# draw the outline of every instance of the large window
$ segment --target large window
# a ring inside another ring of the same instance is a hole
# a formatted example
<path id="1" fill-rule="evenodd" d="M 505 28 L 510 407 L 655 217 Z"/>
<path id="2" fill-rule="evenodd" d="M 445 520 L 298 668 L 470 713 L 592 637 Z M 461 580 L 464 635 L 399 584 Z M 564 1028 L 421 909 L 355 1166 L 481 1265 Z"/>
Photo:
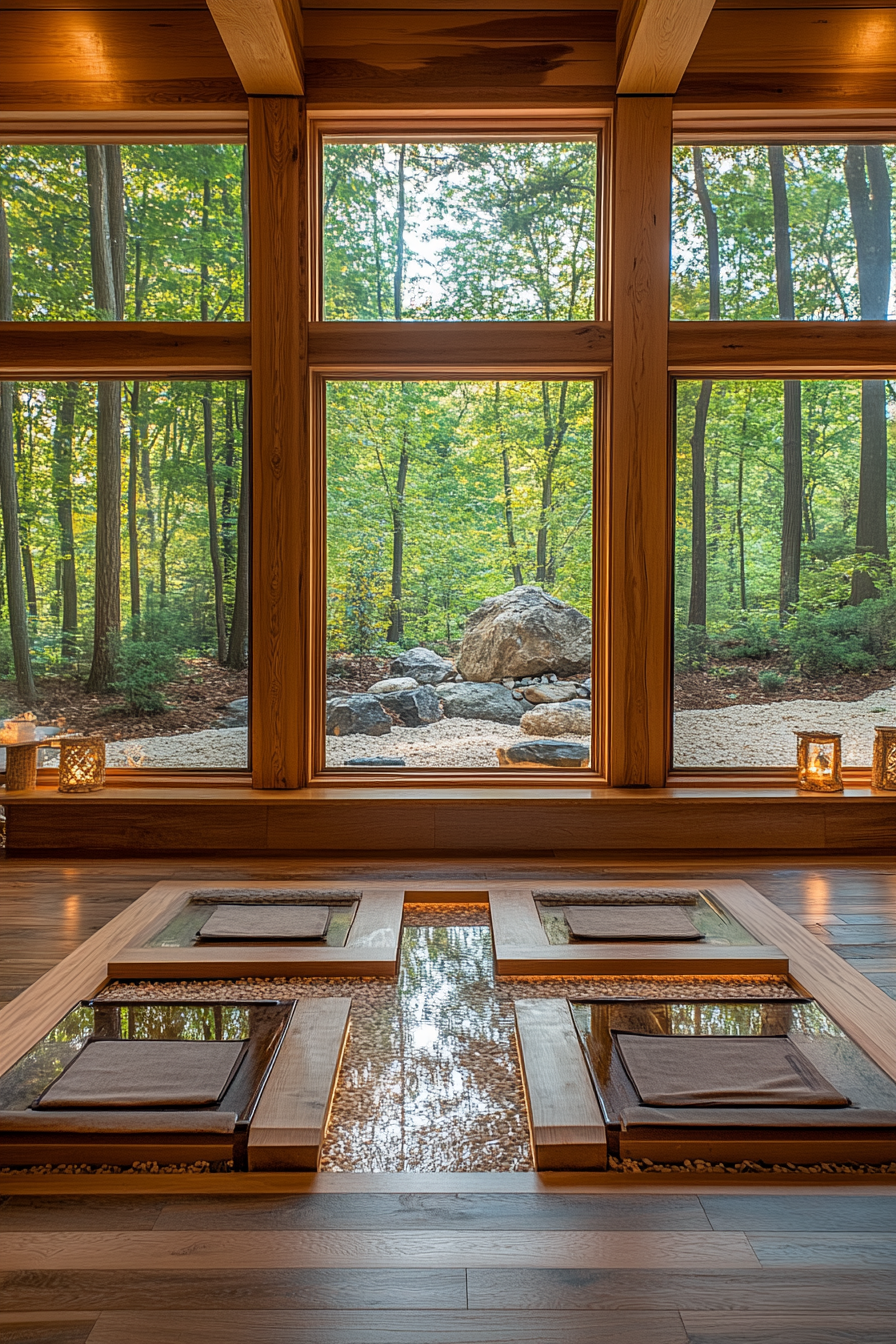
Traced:
<path id="1" fill-rule="evenodd" d="M 0 719 L 30 711 L 47 723 L 62 717 L 68 730 L 100 732 L 106 739 L 110 767 L 246 768 L 247 763 L 249 575 L 249 501 L 244 462 L 246 400 L 243 382 L 70 382 L 2 384 L 0 447 L 13 461 L 19 511 L 12 518 L 21 567 L 11 564 L 9 526 L 3 530 L 6 555 L 0 647 Z M 13 617 L 18 598 L 24 606 L 24 622 Z"/>
<path id="2" fill-rule="evenodd" d="M 896 316 L 891 288 L 893 182 L 896 177 L 896 146 L 875 144 L 681 146 L 674 151 L 672 277 L 672 319 L 884 319 Z"/>
<path id="3" fill-rule="evenodd" d="M 382 764 L 423 768 L 583 765 L 590 757 L 594 390 L 591 381 L 330 382 L 327 401 L 327 765 L 334 766 Z"/>
<path id="4" fill-rule="evenodd" d="M 324 280 L 323 316 L 332 320 L 580 320 L 594 317 L 597 143 L 593 137 L 579 141 L 436 143 L 325 142 L 323 197 Z"/>
<path id="5" fill-rule="evenodd" d="M 896 598 L 891 561 L 896 539 L 894 452 L 896 448 L 896 385 L 886 381 L 721 381 L 679 382 L 677 394 L 677 480 L 675 550 L 675 704 L 674 765 L 681 767 L 783 767 L 795 764 L 794 729 L 824 729 L 842 732 L 844 765 L 869 766 L 875 725 L 892 723 L 896 714 Z"/>
<path id="6" fill-rule="evenodd" d="M 237 145 L 153 145 L 60 145 L 0 146 L 0 209 L 5 212 L 10 258 L 12 309 L 1 320 L 235 321 L 244 318 L 244 235 L 247 209 L 244 147 Z"/>

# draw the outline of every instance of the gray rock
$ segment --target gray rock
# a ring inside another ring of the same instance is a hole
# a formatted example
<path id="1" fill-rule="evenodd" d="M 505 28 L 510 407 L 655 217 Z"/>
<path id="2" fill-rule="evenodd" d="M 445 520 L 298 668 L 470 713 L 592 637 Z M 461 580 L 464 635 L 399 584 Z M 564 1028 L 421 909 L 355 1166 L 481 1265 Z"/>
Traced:
<path id="1" fill-rule="evenodd" d="M 590 691 L 582 686 L 576 688 L 576 696 L 581 699 L 590 700 Z"/>
<path id="2" fill-rule="evenodd" d="M 523 706 L 505 687 L 498 685 L 467 682 L 440 686 L 438 693 L 441 698 L 445 717 L 454 718 L 487 720 L 514 725 L 519 724 Z"/>
<path id="3" fill-rule="evenodd" d="M 419 646 L 404 652 L 392 661 L 390 670 L 393 677 L 411 677 L 421 684 L 438 684 L 455 676 L 457 670 L 452 662 L 443 658 L 432 650 Z"/>
<path id="4" fill-rule="evenodd" d="M 591 660 L 591 621 L 577 609 L 533 585 L 523 585 L 499 596 L 486 599 L 467 617 L 457 668 L 468 681 L 485 682 L 497 677 L 538 676 L 552 671 L 563 676 L 587 670 Z"/>
<path id="5" fill-rule="evenodd" d="M 391 677 L 377 682 L 368 688 L 368 694 L 379 695 L 414 689 L 419 683 L 412 677 Z"/>
<path id="6" fill-rule="evenodd" d="M 377 697 L 366 694 L 353 694 L 327 701 L 326 730 L 328 735 L 340 736 L 358 734 L 377 736 L 391 732 L 392 721 L 382 707 Z"/>
<path id="7" fill-rule="evenodd" d="M 501 684 L 506 688 L 513 691 L 516 683 L 512 677 L 509 677 L 501 679 Z"/>
<path id="8" fill-rule="evenodd" d="M 546 739 L 540 739 L 532 741 L 515 743 L 507 747 L 500 746 L 495 750 L 501 767 L 541 767 L 582 768 L 587 766 L 589 758 L 589 748 L 582 744 Z"/>
<path id="9" fill-rule="evenodd" d="M 566 734 L 589 735 L 591 730 L 591 705 L 577 700 L 560 704 L 540 704 L 524 713 L 520 722 L 524 733 L 534 736 L 560 736 Z"/>
<path id="10" fill-rule="evenodd" d="M 581 682 L 581 685 L 588 691 L 590 696 L 592 688 L 592 679 L 589 675 L 585 680 Z"/>
<path id="11" fill-rule="evenodd" d="M 432 686 L 424 685 L 376 697 L 384 709 L 403 726 L 416 727 L 436 722 L 442 718 L 439 696 Z"/>
<path id="12" fill-rule="evenodd" d="M 514 689 L 512 693 L 512 698 L 516 700 L 522 700 L 524 697 L 524 691 L 521 689 Z"/>
<path id="13" fill-rule="evenodd" d="M 248 708 L 249 704 L 248 697 L 242 697 L 228 703 L 227 712 L 214 726 L 219 729 L 248 726 Z"/>
<path id="14" fill-rule="evenodd" d="M 532 704 L 549 703 L 560 703 L 572 700 L 577 697 L 577 688 L 572 683 L 559 681 L 554 684 L 543 684 L 528 687 L 524 693 L 525 699 Z"/>
<path id="15" fill-rule="evenodd" d="M 552 683 L 556 683 L 559 679 L 556 673 L 550 672 L 546 678 L 548 682 Z"/>
<path id="16" fill-rule="evenodd" d="M 347 766 L 366 767 L 401 767 L 406 766 L 405 758 L 374 757 L 357 757 L 349 760 L 345 763 Z"/>

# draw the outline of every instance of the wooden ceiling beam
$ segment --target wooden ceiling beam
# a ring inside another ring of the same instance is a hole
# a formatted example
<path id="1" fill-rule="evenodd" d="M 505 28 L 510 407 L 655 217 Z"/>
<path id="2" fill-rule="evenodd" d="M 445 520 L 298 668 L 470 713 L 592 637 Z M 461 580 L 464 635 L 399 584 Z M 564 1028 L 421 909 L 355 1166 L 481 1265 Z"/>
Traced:
<path id="1" fill-rule="evenodd" d="M 670 95 L 676 92 L 713 7 L 714 0 L 624 0 L 617 23 L 617 95 Z"/>
<path id="2" fill-rule="evenodd" d="M 298 0 L 208 0 L 208 7 L 247 94 L 259 96 L 301 96 L 304 92 L 303 43 L 302 15 Z"/>

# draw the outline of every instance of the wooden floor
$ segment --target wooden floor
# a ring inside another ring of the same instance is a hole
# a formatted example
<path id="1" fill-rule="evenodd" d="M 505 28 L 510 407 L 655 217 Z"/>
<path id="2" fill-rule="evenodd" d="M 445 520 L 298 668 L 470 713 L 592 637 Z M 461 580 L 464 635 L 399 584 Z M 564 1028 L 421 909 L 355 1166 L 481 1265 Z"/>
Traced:
<path id="1" fill-rule="evenodd" d="M 896 1337 L 896 1186 L 831 1186 L 829 1192 L 714 1192 L 515 1193 L 468 1178 L 453 1192 L 417 1176 L 404 1192 L 362 1193 L 329 1177 L 326 1193 L 276 1195 L 5 1197 L 0 1202 L 0 1340 L 52 1344 L 294 1344 L 719 1344 L 892 1344 Z M 657 873 L 656 866 L 488 863 L 350 863 L 244 860 L 214 865 L 177 860 L 49 862 L 0 860 L 0 998 L 13 997 L 156 881 L 165 878 L 355 878 L 367 873 L 408 882 L 425 877 L 477 884 L 519 873 L 535 880 Z M 896 863 L 865 859 L 812 865 L 674 863 L 676 875 L 742 876 L 896 996 Z"/>

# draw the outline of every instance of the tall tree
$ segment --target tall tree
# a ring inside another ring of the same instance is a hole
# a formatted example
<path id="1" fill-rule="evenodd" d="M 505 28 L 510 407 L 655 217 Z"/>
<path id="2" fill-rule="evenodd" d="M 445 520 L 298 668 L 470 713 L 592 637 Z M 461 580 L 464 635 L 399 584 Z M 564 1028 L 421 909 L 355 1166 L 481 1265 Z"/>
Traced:
<path id="1" fill-rule="evenodd" d="M 97 491 L 93 657 L 86 687 L 93 692 L 106 690 L 113 680 L 115 668 L 114 638 L 120 632 L 121 538 L 121 382 L 100 381 L 97 396 Z M 87 145 L 86 150 L 91 265 L 94 303 L 99 319 L 121 321 L 124 313 L 126 227 L 120 146 L 109 145 Z"/>
<path id="2" fill-rule="evenodd" d="M 801 383 L 796 380 L 784 380 L 783 471 L 784 486 L 783 495 L 779 597 L 779 616 L 784 621 L 798 603 L 800 588 L 801 536 L 803 493 Z M 795 314 L 789 210 L 784 153 L 782 145 L 770 145 L 767 152 L 772 187 L 776 283 L 779 319 L 794 321 Z"/>
<path id="3" fill-rule="evenodd" d="M 249 418 L 246 403 L 242 400 L 242 421 L 240 425 L 240 482 L 237 521 L 237 549 L 233 604 L 226 662 L 228 667 L 239 670 L 245 666 L 249 627 L 250 523 L 250 467 L 246 428 Z M 241 214 L 243 245 L 243 312 L 245 321 L 249 319 L 248 257 L 246 251 L 249 235 L 249 203 L 247 151 L 243 150 L 241 185 Z"/>
<path id="4" fill-rule="evenodd" d="M 694 428 L 691 439 L 692 489 L 691 574 L 688 624 L 705 628 L 707 611 L 706 469 L 705 462 L 706 428 L 713 385 L 712 379 L 703 379 L 695 410 Z M 707 254 L 709 281 L 709 319 L 714 321 L 720 320 L 720 270 L 718 221 L 706 183 L 702 146 L 693 146 L 693 157 L 695 186 L 703 217 L 707 240 Z"/>
<path id="5" fill-rule="evenodd" d="M 6 587 L 13 657 L 18 697 L 28 705 L 36 701 L 36 690 L 30 656 L 28 624 L 21 556 L 13 415 L 14 384 L 0 381 L 0 508 L 3 524 Z M 11 321 L 13 316 L 12 295 L 12 271 L 9 236 L 4 202 L 0 197 L 0 321 Z"/>
<path id="6" fill-rule="evenodd" d="M 203 418 L 203 444 L 210 561 L 212 569 L 217 655 L 219 663 L 225 664 L 227 656 L 227 636 L 223 586 L 223 573 L 218 523 L 214 454 L 213 385 L 209 380 L 205 384 L 202 402 Z M 200 267 L 200 320 L 206 323 L 209 319 L 208 287 L 209 283 L 208 256 L 208 238 L 211 196 L 211 181 L 207 176 L 203 181 L 201 228 L 202 253 Z"/>
<path id="7" fill-rule="evenodd" d="M 844 167 L 856 244 L 861 319 L 886 319 L 888 314 L 892 263 L 892 187 L 882 145 L 853 145 L 846 149 Z M 864 380 L 862 386 L 862 418 L 858 508 L 856 526 L 856 555 L 887 561 L 889 554 L 887 535 L 887 451 L 886 386 L 883 380 Z M 859 566 L 852 573 L 850 602 L 855 605 L 880 594 L 871 574 Z"/>
<path id="8" fill-rule="evenodd" d="M 63 659 L 74 658 L 77 647 L 78 615 L 78 594 L 74 523 L 72 476 L 72 457 L 76 406 L 79 388 L 78 382 L 69 381 L 63 385 L 62 394 L 57 407 L 53 436 L 53 481 L 56 511 L 59 530 L 59 574 L 62 599 L 61 626 Z"/>
<path id="9" fill-rule="evenodd" d="M 514 586 L 522 586 L 524 582 L 515 533 L 512 484 L 510 460 L 501 411 L 501 384 L 497 380 L 494 384 L 495 420 L 501 452 L 504 515 L 506 538 Z"/>

